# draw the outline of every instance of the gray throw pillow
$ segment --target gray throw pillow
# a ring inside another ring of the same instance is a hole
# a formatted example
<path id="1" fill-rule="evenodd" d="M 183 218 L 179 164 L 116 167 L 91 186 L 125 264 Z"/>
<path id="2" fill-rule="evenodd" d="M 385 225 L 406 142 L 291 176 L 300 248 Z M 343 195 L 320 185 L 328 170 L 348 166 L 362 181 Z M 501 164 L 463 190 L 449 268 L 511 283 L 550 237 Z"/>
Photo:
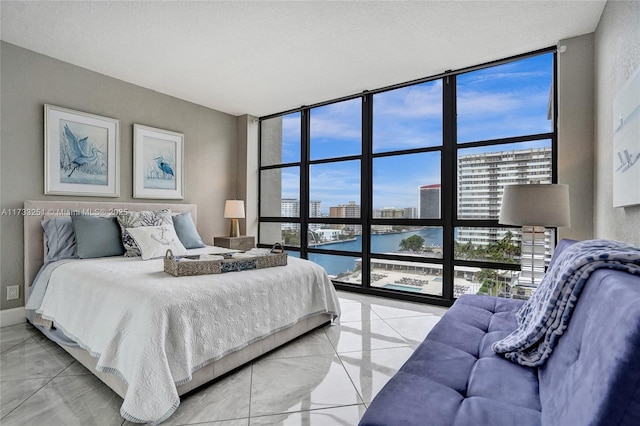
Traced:
<path id="1" fill-rule="evenodd" d="M 125 251 L 121 239 L 120 229 L 116 217 L 106 217 L 72 214 L 71 219 L 73 224 L 77 245 L 77 256 L 82 259 L 123 255 Z"/>
<path id="2" fill-rule="evenodd" d="M 55 217 L 41 221 L 41 224 L 43 229 L 47 247 L 47 254 L 45 260 L 45 264 L 63 259 L 78 258 L 75 234 L 72 222 L 70 217 L 67 216 L 63 217 Z"/>
<path id="3" fill-rule="evenodd" d="M 206 247 L 198 233 L 194 223 L 190 212 L 185 212 L 178 215 L 172 216 L 173 223 L 177 236 L 186 249 L 194 248 L 199 248 Z"/>

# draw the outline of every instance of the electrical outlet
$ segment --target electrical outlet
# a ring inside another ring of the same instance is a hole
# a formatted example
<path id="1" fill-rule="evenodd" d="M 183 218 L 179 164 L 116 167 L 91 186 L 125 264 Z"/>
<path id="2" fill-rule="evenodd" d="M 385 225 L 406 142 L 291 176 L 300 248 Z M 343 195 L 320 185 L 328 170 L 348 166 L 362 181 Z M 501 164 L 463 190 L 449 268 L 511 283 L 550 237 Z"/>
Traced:
<path id="1" fill-rule="evenodd" d="M 14 300 L 19 298 L 19 285 L 16 285 L 12 286 L 7 286 L 7 300 Z"/>

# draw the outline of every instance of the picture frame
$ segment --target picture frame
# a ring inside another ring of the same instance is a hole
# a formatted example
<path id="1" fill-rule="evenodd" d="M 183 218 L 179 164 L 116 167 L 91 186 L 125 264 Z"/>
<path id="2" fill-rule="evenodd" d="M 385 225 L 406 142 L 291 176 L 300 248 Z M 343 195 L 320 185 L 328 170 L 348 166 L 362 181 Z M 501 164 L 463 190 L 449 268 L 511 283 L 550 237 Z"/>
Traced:
<path id="1" fill-rule="evenodd" d="M 119 133 L 120 127 L 119 120 L 47 104 L 44 104 L 44 195 L 63 195 L 109 197 L 119 197 L 120 193 Z"/>
<path id="2" fill-rule="evenodd" d="M 640 105 L 640 68 L 638 68 L 615 96 L 612 108 L 613 124 L 613 177 L 612 181 L 613 191 L 613 208 L 640 205 L 640 164 Z"/>
<path id="3" fill-rule="evenodd" d="M 184 134 L 138 124 L 134 124 L 134 175 L 133 182 L 134 186 L 133 193 L 133 198 L 170 199 L 184 199 L 184 193 L 183 188 L 184 178 Z"/>

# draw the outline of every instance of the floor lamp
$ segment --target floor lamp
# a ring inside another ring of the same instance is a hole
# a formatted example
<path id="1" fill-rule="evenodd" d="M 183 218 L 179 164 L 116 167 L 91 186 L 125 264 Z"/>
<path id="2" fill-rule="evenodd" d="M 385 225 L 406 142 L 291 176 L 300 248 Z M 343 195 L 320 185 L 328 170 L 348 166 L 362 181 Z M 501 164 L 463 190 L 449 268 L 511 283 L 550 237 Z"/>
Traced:
<path id="1" fill-rule="evenodd" d="M 568 185 L 558 184 L 517 184 L 515 185 L 506 185 L 504 189 L 499 219 L 499 224 L 522 226 L 521 273 L 518 281 L 518 285 L 537 287 L 545 273 L 545 227 L 566 227 L 570 225 L 569 190 Z M 551 250 L 555 243 L 552 237 Z"/>

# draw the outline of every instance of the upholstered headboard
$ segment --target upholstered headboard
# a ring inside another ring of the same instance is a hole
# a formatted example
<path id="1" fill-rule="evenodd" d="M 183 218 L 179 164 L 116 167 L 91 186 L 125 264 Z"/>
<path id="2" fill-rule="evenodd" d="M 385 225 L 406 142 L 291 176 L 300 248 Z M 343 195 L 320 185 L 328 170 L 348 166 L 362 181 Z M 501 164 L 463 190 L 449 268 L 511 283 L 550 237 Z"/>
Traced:
<path id="1" fill-rule="evenodd" d="M 46 218 L 56 216 L 66 216 L 75 210 L 92 214 L 106 214 L 120 210 L 138 211 L 145 210 L 158 210 L 166 208 L 170 208 L 174 213 L 191 212 L 193 220 L 197 224 L 197 206 L 192 204 L 144 203 L 118 202 L 57 201 L 25 201 L 24 206 L 24 286 L 25 304 L 29 294 L 29 288 L 43 264 L 45 252 L 43 230 L 40 222 Z"/>

